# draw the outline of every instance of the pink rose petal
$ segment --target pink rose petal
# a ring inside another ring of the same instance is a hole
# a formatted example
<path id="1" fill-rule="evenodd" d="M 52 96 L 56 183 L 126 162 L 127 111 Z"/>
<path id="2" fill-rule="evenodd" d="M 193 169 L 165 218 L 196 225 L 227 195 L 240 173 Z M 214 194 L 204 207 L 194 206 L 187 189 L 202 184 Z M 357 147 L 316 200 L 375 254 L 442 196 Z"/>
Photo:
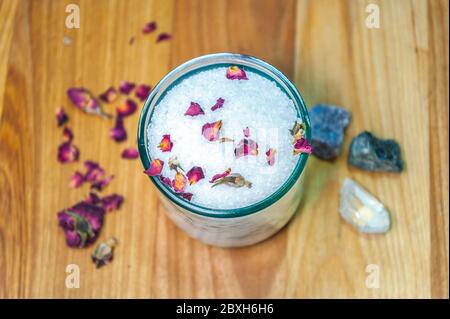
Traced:
<path id="1" fill-rule="evenodd" d="M 236 80 L 234 79 L 241 80 L 248 80 L 247 76 L 245 71 L 237 66 L 229 66 L 231 67 L 227 68 L 226 74 L 226 78 L 232 80 Z"/>
<path id="2" fill-rule="evenodd" d="M 250 130 L 247 126 L 243 131 L 244 136 L 247 138 L 250 136 Z"/>
<path id="3" fill-rule="evenodd" d="M 160 33 L 157 38 L 156 42 L 158 43 L 164 41 L 169 40 L 173 37 L 170 34 L 166 33 Z"/>
<path id="4" fill-rule="evenodd" d="M 127 95 L 136 87 L 135 83 L 127 81 L 122 81 L 119 86 L 119 91 L 124 94 Z"/>
<path id="5" fill-rule="evenodd" d="M 311 154 L 312 152 L 312 148 L 311 146 L 305 138 L 299 138 L 301 139 L 297 139 L 294 145 L 294 149 L 293 151 L 294 155 L 298 155 L 300 153 L 304 153 Z"/>
<path id="6" fill-rule="evenodd" d="M 243 156 L 252 155 L 258 155 L 258 145 L 254 140 L 245 138 L 240 141 L 235 149 L 235 154 L 236 158 L 239 158 Z"/>
<path id="7" fill-rule="evenodd" d="M 139 85 L 138 85 L 135 91 L 135 96 L 141 101 L 145 101 L 150 93 L 151 89 L 152 88 L 148 85 L 143 84 Z"/>
<path id="8" fill-rule="evenodd" d="M 79 155 L 79 150 L 74 144 L 73 146 L 71 142 L 63 142 L 58 148 L 58 153 L 57 158 L 60 163 L 70 163 L 78 161 Z"/>
<path id="9" fill-rule="evenodd" d="M 117 142 L 121 142 L 126 140 L 127 138 L 127 133 L 125 129 L 122 116 L 118 115 L 116 118 L 115 127 L 110 130 L 110 137 L 116 141 Z"/>
<path id="10" fill-rule="evenodd" d="M 100 95 L 100 99 L 105 102 L 107 103 L 111 103 L 115 101 L 118 97 L 118 94 L 116 89 L 114 88 L 116 87 L 109 87 L 105 92 Z"/>
<path id="11" fill-rule="evenodd" d="M 103 112 L 101 105 L 90 91 L 82 87 L 74 87 L 67 90 L 67 94 L 72 103 L 79 109 L 85 112 L 90 114 L 99 115 L 110 118 L 111 115 Z"/>
<path id="12" fill-rule="evenodd" d="M 56 109 L 56 115 L 57 123 L 58 127 L 60 127 L 66 123 L 68 122 L 68 116 L 65 112 L 63 108 L 64 107 L 60 107 Z"/>
<path id="13" fill-rule="evenodd" d="M 185 189 L 187 184 L 187 179 L 182 173 L 178 172 L 176 172 L 174 180 L 172 182 L 172 186 L 175 191 L 175 192 L 180 193 L 184 192 Z"/>
<path id="14" fill-rule="evenodd" d="M 194 116 L 201 115 L 205 114 L 203 110 L 199 104 L 194 102 L 191 102 L 189 107 L 186 111 L 184 115 L 189 116 Z"/>
<path id="15" fill-rule="evenodd" d="M 218 98 L 214 106 L 211 107 L 211 110 L 214 111 L 218 109 L 223 107 L 225 100 L 222 98 Z"/>
<path id="16" fill-rule="evenodd" d="M 102 191 L 111 181 L 114 177 L 114 175 L 110 175 L 105 178 L 98 180 L 92 183 L 91 184 L 91 189 L 95 189 L 99 191 Z"/>
<path id="17" fill-rule="evenodd" d="M 120 209 L 121 206 L 124 200 L 124 197 L 120 195 L 116 194 L 110 194 L 112 195 L 105 196 L 100 199 L 100 204 L 103 209 L 107 212 L 109 212 L 115 210 Z"/>
<path id="18" fill-rule="evenodd" d="M 166 135 L 168 134 L 164 135 L 163 136 L 163 137 L 158 147 L 159 147 L 162 152 L 169 152 L 172 150 L 173 144 L 173 143 L 170 138 L 170 135 Z"/>
<path id="19" fill-rule="evenodd" d="M 225 172 L 219 174 L 215 174 L 209 182 L 212 183 L 216 182 L 215 181 L 227 176 L 231 173 L 231 168 L 228 168 L 228 169 L 224 171 Z"/>
<path id="20" fill-rule="evenodd" d="M 150 33 L 156 30 L 157 26 L 157 23 L 154 21 L 146 23 L 142 30 L 143 33 L 146 34 Z"/>
<path id="21" fill-rule="evenodd" d="M 150 167 L 144 171 L 145 174 L 149 176 L 153 176 L 160 175 L 164 164 L 163 160 L 155 159 L 150 163 Z"/>
<path id="22" fill-rule="evenodd" d="M 190 185 L 197 183 L 197 182 L 205 177 L 203 171 L 201 167 L 194 166 L 188 171 L 186 175 L 189 181 Z"/>
<path id="23" fill-rule="evenodd" d="M 276 150 L 272 148 L 270 148 L 266 153 L 266 157 L 267 163 L 271 166 L 273 166 L 275 163 L 275 158 Z"/>
<path id="24" fill-rule="evenodd" d="M 122 153 L 122 158 L 127 159 L 135 159 L 139 157 L 139 153 L 137 149 L 133 148 L 126 148 Z"/>
<path id="25" fill-rule="evenodd" d="M 71 177 L 70 183 L 70 187 L 73 188 L 79 188 L 84 183 L 85 179 L 84 175 L 80 172 L 79 171 L 75 171 Z"/>
<path id="26" fill-rule="evenodd" d="M 116 113 L 123 118 L 132 115 L 137 109 L 137 105 L 133 100 L 129 99 L 125 99 L 116 109 Z"/>
<path id="27" fill-rule="evenodd" d="M 222 125 L 222 121 L 218 121 L 211 123 L 207 123 L 203 125 L 202 130 L 202 135 L 209 141 L 215 141 L 219 139 L 219 137 L 220 129 Z"/>

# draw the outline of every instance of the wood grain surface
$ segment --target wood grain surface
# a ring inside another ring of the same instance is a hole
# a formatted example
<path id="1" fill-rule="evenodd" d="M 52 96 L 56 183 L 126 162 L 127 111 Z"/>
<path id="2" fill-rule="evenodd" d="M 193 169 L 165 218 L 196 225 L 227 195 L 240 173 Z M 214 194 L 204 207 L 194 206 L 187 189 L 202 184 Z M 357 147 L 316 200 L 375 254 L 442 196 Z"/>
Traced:
<path id="1" fill-rule="evenodd" d="M 448 168 L 449 64 L 448 1 L 430 0 L 369 1 L 380 7 L 380 29 L 370 29 L 365 26 L 367 1 L 215 0 L 120 1 L 116 0 L 76 1 L 51 0 L 30 1 L 0 0 L 0 298 L 118 298 L 215 297 L 346 298 L 448 298 L 449 243 Z M 156 190 L 142 173 L 141 162 L 121 160 L 120 153 L 125 147 L 134 145 L 138 114 L 125 122 L 130 138 L 123 144 L 116 144 L 107 136 L 113 122 L 81 113 L 69 104 L 65 92 L 69 86 L 84 86 L 97 93 L 124 80 L 154 84 L 175 66 L 198 55 L 224 51 L 255 55 L 276 66 L 295 82 L 310 107 L 319 102 L 341 105 L 351 110 L 353 119 L 346 133 L 343 154 L 333 163 L 311 159 L 307 170 L 305 198 L 292 222 L 274 237 L 254 246 L 240 249 L 224 249 L 207 246 L 188 237 L 169 221 L 157 198 Z M 72 190 L 67 186 L 71 173 L 83 164 L 59 165 L 56 160 L 56 151 L 61 139 L 61 131 L 55 124 L 55 108 L 61 105 L 66 107 L 82 160 L 91 159 L 98 161 L 116 177 L 107 190 L 124 194 L 126 200 L 122 209 L 108 215 L 100 240 L 115 236 L 120 240 L 113 263 L 97 271 L 89 258 L 93 249 L 68 249 L 63 234 L 57 225 L 56 212 L 86 197 L 88 188 Z M 344 177 L 352 177 L 381 199 L 393 213 L 393 228 L 388 234 L 376 236 L 361 235 L 340 219 L 338 212 L 338 193 Z M 400 174 L 385 174 L 365 172 L 346 166 L 346 155 L 351 138 L 364 129 L 383 137 L 397 139 L 401 144 L 407 170 Z M 155 44 L 155 34 L 144 36 L 139 32 L 145 22 L 157 20 L 158 30 L 172 33 L 173 40 Z M 70 3 L 80 4 L 81 28 L 67 30 L 65 6 Z M 77 264 L 80 268 L 80 289 L 70 289 L 65 286 L 67 264 Z M 371 264 L 379 266 L 380 288 L 366 288 L 366 267 Z M 71 45 L 63 45 L 64 35 L 72 39 Z M 137 36 L 134 45 L 128 45 L 130 36 Z"/>

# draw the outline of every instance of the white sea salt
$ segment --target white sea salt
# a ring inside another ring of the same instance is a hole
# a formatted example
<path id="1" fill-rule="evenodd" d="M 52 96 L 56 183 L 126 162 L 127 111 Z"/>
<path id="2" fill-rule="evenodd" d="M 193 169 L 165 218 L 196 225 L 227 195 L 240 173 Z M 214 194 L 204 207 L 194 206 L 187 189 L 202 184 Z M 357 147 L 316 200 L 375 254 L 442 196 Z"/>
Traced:
<path id="1" fill-rule="evenodd" d="M 275 192 L 287 180 L 300 157 L 293 155 L 292 137 L 289 131 L 296 121 L 301 122 L 296 113 L 293 102 L 274 82 L 246 69 L 248 80 L 230 80 L 226 78 L 226 67 L 219 67 L 191 75 L 169 90 L 165 96 L 155 108 L 152 118 L 148 127 L 148 141 L 150 158 L 164 160 L 162 175 L 173 179 L 176 172 L 169 169 L 168 160 L 175 155 L 186 173 L 194 166 L 200 166 L 206 177 L 195 184 L 187 186 L 186 191 L 194 194 L 191 202 L 208 208 L 233 209 L 244 207 L 261 201 Z M 212 188 L 210 181 L 213 175 L 222 173 L 229 167 L 232 173 L 239 173 L 252 183 L 252 187 L 235 188 L 223 184 Z M 250 130 L 250 139 L 257 141 L 259 154 L 255 156 L 248 155 L 236 159 L 234 149 L 244 136 L 243 131 L 248 126 Z M 202 136 L 202 125 L 222 119 L 222 126 L 219 137 L 233 138 L 234 142 L 209 142 Z M 184 115 L 191 102 L 199 103 L 206 114 L 193 117 Z M 170 134 L 173 145 L 171 152 L 162 152 L 158 147 L 163 134 Z M 266 159 L 266 153 L 269 148 L 276 148 L 276 157 L 274 166 L 269 166 Z M 211 108 L 220 97 L 226 100 L 222 108 L 211 112 Z"/>

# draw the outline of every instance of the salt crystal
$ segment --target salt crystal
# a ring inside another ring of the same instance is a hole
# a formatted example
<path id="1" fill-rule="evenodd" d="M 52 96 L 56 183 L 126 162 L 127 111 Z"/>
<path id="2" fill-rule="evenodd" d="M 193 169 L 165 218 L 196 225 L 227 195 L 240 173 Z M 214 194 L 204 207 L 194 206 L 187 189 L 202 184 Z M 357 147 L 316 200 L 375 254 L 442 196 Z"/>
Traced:
<path id="1" fill-rule="evenodd" d="M 150 159 L 158 158 L 168 164 L 170 158 L 176 156 L 182 168 L 202 167 L 205 177 L 192 185 L 187 185 L 185 192 L 193 193 L 191 202 L 208 208 L 234 209 L 247 206 L 261 201 L 277 191 L 290 176 L 300 157 L 293 154 L 292 137 L 290 131 L 295 121 L 302 122 L 298 117 L 293 101 L 274 82 L 250 70 L 245 69 L 248 80 L 240 81 L 226 79 L 226 67 L 219 67 L 189 75 L 167 91 L 167 93 L 156 106 L 147 130 Z M 236 188 L 224 184 L 213 187 L 209 181 L 215 175 L 223 172 L 230 167 L 232 174 L 240 174 L 253 186 Z M 234 151 L 239 141 L 244 138 L 243 131 L 248 127 L 251 133 L 251 139 L 257 141 L 260 152 L 255 156 L 244 156 L 236 158 Z M 210 142 L 202 136 L 203 124 L 221 121 L 220 138 L 226 138 L 233 141 L 221 144 L 219 140 Z M 192 100 L 198 103 L 206 113 L 192 117 L 184 115 Z M 162 152 L 158 147 L 163 134 L 170 134 L 173 147 L 170 152 Z M 271 148 L 277 150 L 277 157 L 273 166 L 268 165 L 265 152 Z M 170 165 L 164 165 L 161 175 L 173 179 L 176 171 L 170 169 Z M 226 101 L 226 106 L 211 112 L 210 106 L 215 104 L 220 97 Z"/>

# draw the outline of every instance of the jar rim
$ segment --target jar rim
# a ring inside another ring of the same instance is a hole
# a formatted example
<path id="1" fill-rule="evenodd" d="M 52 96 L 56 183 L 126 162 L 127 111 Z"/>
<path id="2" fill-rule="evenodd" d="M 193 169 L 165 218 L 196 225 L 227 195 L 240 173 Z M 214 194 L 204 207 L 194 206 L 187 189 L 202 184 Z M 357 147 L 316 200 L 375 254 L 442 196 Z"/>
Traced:
<path id="1" fill-rule="evenodd" d="M 147 98 L 140 115 L 138 126 L 137 139 L 139 152 L 141 161 L 145 169 L 149 168 L 151 160 L 149 154 L 148 146 L 147 129 L 153 110 L 172 84 L 183 76 L 193 71 L 207 67 L 223 64 L 239 65 L 257 69 L 263 72 L 275 82 L 292 101 L 299 117 L 305 125 L 305 138 L 311 143 L 311 135 L 310 122 L 307 109 L 303 99 L 300 93 L 293 83 L 279 70 L 268 63 L 255 57 L 247 55 L 230 53 L 214 53 L 197 57 L 186 62 L 176 67 L 160 80 Z M 148 176 L 159 191 L 168 199 L 172 202 L 191 213 L 207 217 L 220 218 L 230 218 L 241 217 L 257 213 L 270 206 L 276 202 L 288 192 L 300 177 L 305 168 L 309 154 L 301 153 L 295 167 L 287 179 L 277 190 L 267 197 L 253 204 L 239 208 L 225 209 L 218 209 L 205 207 L 186 200 L 168 190 L 157 176 Z"/>

